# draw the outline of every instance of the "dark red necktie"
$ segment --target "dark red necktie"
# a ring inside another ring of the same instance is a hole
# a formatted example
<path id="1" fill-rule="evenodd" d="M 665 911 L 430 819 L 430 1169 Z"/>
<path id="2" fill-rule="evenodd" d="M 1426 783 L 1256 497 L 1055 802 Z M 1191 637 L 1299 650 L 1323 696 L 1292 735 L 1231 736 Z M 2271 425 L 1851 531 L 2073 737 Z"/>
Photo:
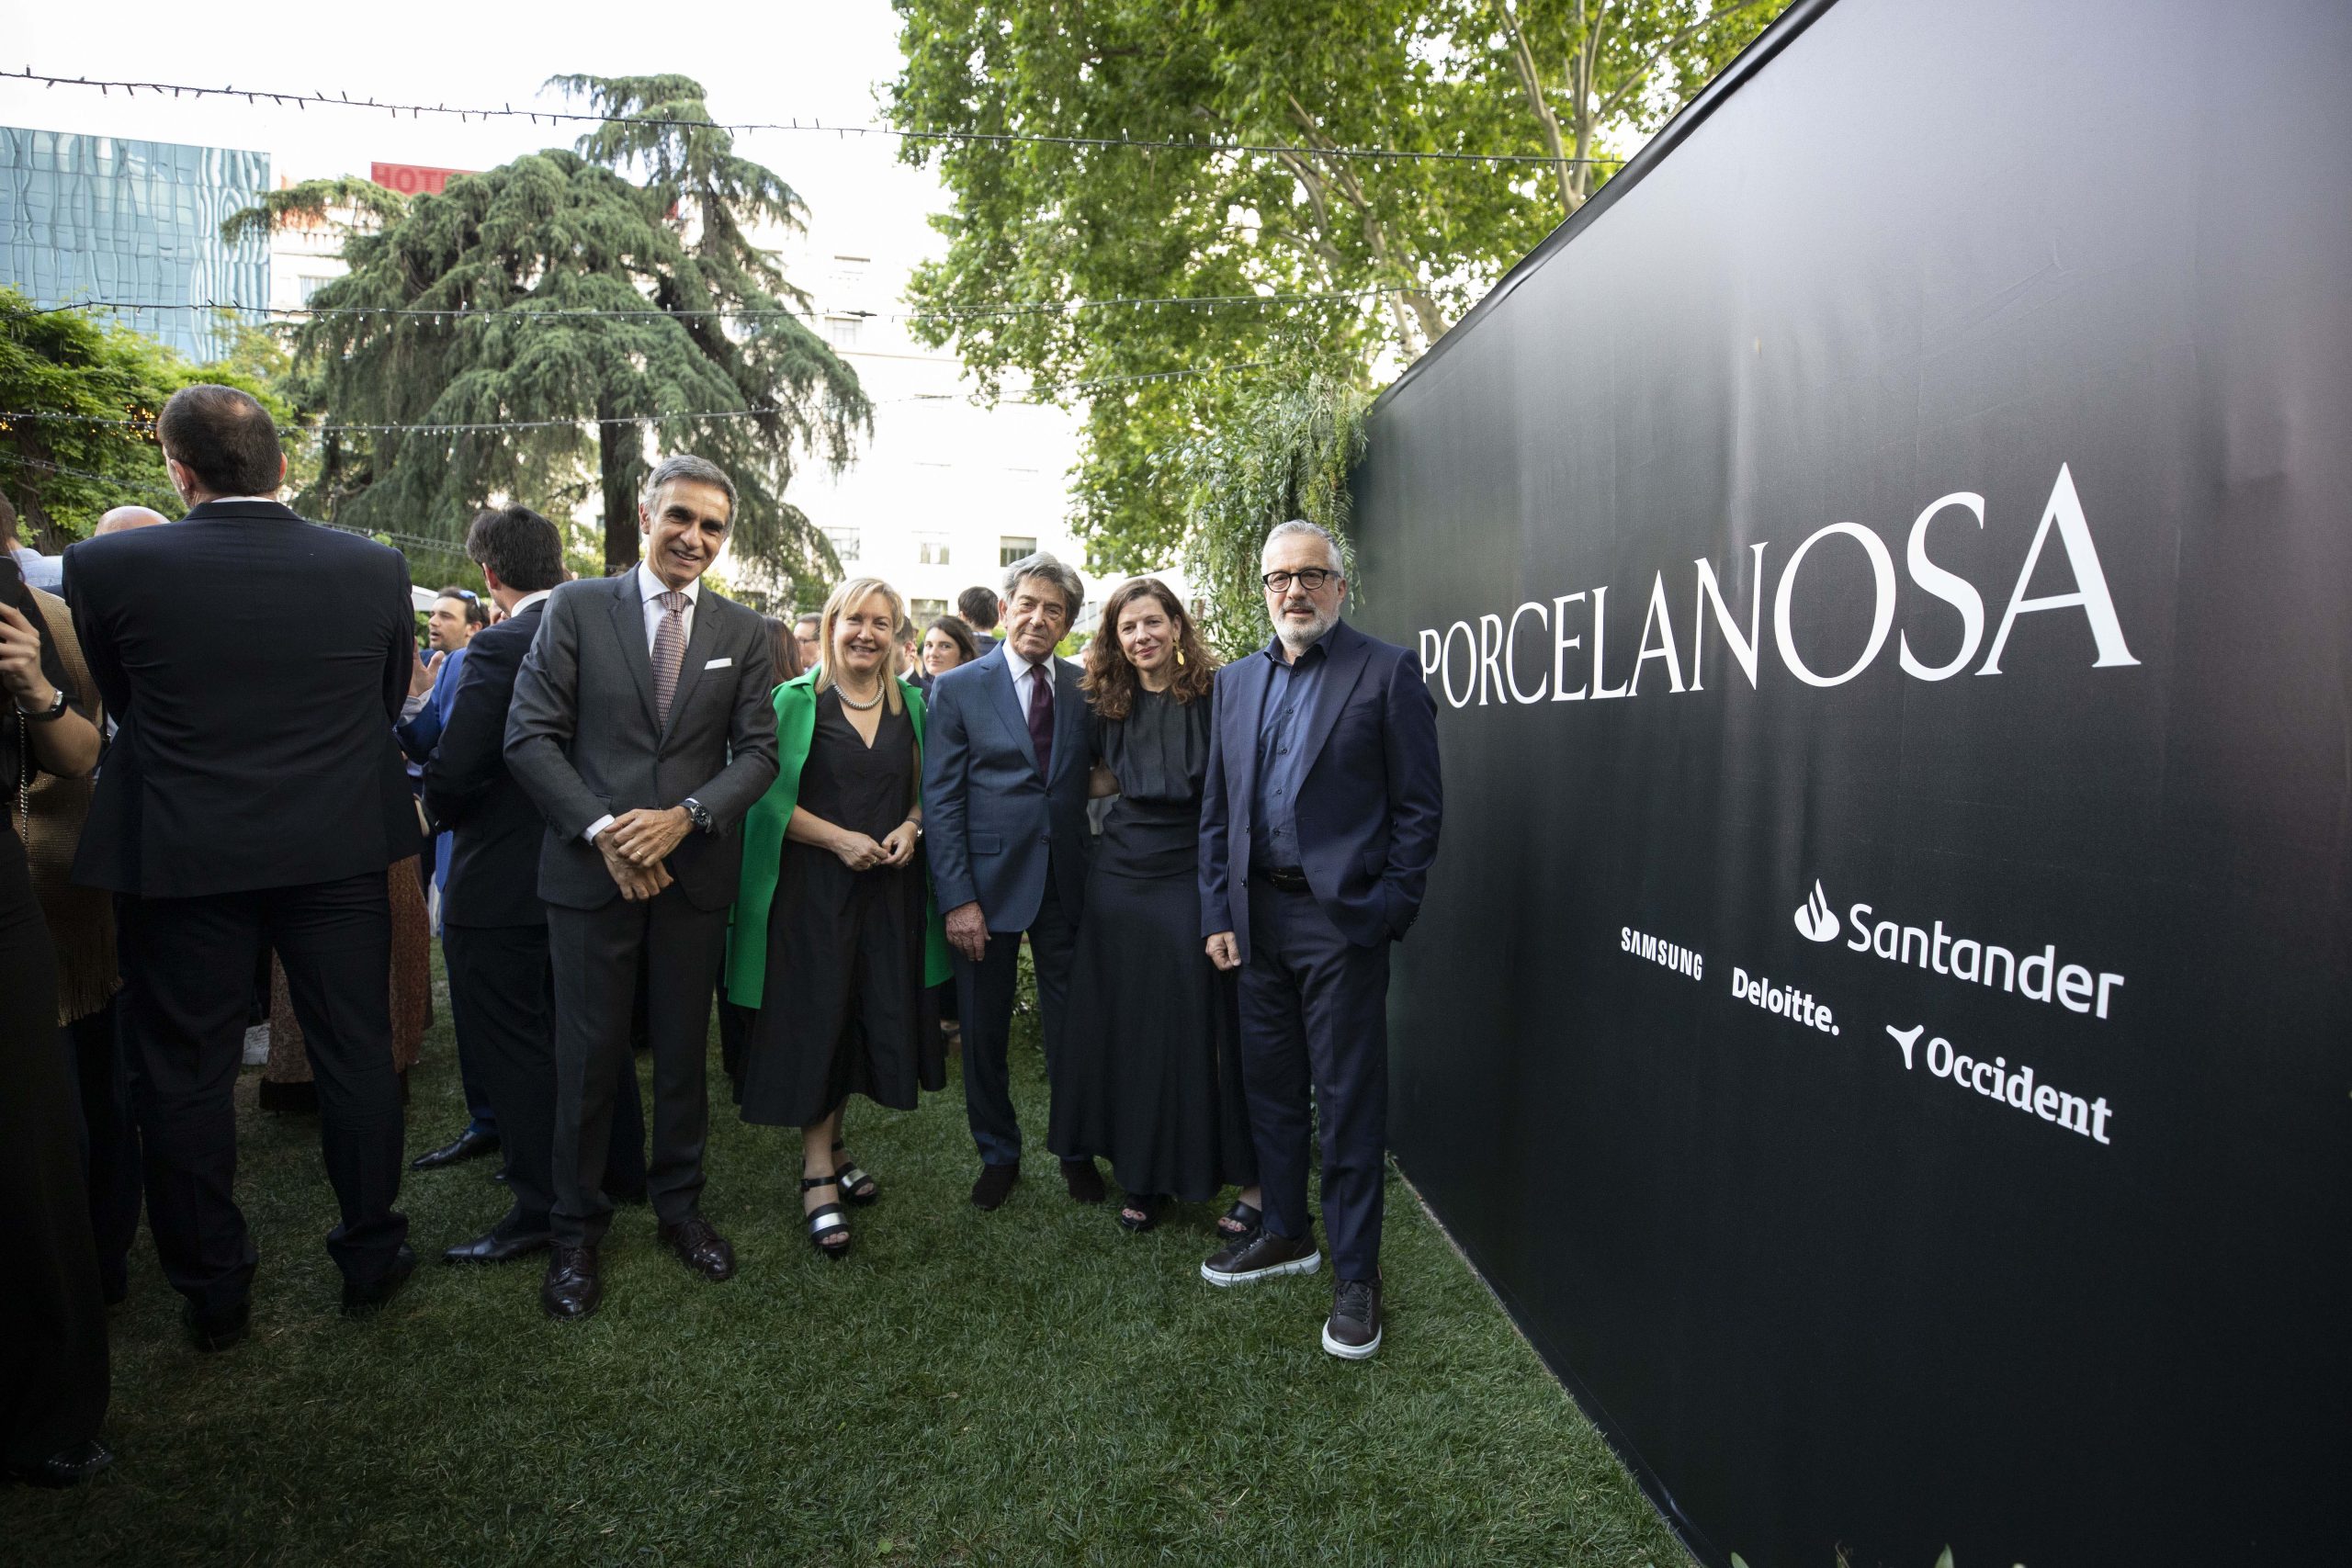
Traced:
<path id="1" fill-rule="evenodd" d="M 1052 753 L 1054 701 L 1051 671 L 1047 666 L 1041 664 L 1033 668 L 1031 699 L 1027 715 L 1028 728 L 1041 778 L 1050 779 Z"/>

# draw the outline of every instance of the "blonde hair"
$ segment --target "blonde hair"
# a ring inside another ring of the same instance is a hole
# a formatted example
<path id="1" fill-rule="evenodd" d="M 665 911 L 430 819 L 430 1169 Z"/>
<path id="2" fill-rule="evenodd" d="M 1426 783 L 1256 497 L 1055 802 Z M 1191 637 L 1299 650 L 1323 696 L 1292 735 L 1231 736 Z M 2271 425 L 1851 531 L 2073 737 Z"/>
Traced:
<path id="1" fill-rule="evenodd" d="M 905 710 L 896 668 L 897 635 L 909 623 L 904 601 L 893 587 L 879 578 L 861 577 L 845 581 L 833 591 L 821 611 L 820 631 L 820 660 L 814 674 L 813 692 L 820 695 L 834 682 L 831 669 L 837 625 L 842 615 L 877 593 L 885 598 L 891 615 L 891 633 L 882 671 L 884 692 L 888 712 L 896 716 Z"/>

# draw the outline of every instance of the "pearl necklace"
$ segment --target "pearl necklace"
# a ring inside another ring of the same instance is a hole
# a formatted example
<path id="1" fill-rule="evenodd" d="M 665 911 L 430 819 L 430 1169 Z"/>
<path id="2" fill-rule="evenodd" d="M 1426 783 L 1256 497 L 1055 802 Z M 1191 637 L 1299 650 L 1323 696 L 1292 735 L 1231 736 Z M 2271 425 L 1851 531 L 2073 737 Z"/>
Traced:
<path id="1" fill-rule="evenodd" d="M 837 680 L 834 684 L 834 688 L 843 705 L 858 711 L 869 711 L 881 703 L 885 694 L 885 688 L 878 684 L 872 697 L 864 701 L 859 701 L 851 697 L 844 684 Z"/>

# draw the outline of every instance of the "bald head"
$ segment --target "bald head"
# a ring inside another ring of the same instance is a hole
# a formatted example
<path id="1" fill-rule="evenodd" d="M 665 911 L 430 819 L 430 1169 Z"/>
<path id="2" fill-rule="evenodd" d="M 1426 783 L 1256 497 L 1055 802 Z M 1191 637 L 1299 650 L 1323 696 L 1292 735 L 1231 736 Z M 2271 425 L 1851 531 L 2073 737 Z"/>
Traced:
<path id="1" fill-rule="evenodd" d="M 158 512 L 143 506 L 126 505 L 111 509 L 103 514 L 95 530 L 97 536 L 167 523 L 169 519 Z"/>

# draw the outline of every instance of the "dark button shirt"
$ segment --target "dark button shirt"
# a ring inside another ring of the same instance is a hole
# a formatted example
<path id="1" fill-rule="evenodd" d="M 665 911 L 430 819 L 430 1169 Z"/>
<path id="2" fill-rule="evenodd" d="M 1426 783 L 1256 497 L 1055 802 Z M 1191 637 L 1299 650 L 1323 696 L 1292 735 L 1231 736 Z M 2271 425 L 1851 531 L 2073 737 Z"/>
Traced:
<path id="1" fill-rule="evenodd" d="M 1305 745 L 1316 701 L 1328 664 L 1328 632 L 1293 662 L 1285 660 L 1279 636 L 1263 651 L 1272 667 L 1262 712 L 1258 740 L 1256 795 L 1251 828 L 1252 863 L 1287 871 L 1302 865 L 1295 818 L 1297 793 L 1312 761 Z"/>

